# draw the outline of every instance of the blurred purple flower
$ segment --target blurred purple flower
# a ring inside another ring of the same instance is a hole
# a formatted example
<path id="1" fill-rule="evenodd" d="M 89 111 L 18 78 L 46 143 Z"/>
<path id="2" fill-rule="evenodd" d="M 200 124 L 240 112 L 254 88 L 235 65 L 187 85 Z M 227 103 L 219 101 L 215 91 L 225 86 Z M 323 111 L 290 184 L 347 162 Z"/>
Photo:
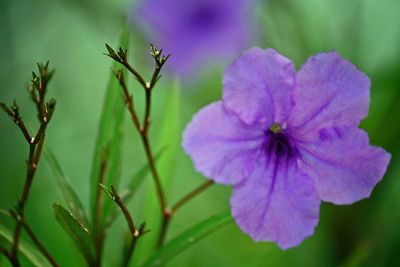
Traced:
<path id="1" fill-rule="evenodd" d="M 218 183 L 233 185 L 234 190 L 231 200 L 232 213 L 240 228 L 257 241 L 276 241 L 283 250 L 300 244 L 304 238 L 310 236 L 318 222 L 320 200 L 338 204 L 349 204 L 369 196 L 374 186 L 382 179 L 391 157 L 383 149 L 369 145 L 368 134 L 358 128 L 359 122 L 368 114 L 370 80 L 353 65 L 339 56 L 336 52 L 324 53 L 312 56 L 297 74 L 292 62 L 272 49 L 263 50 L 254 48 L 244 54 L 225 70 L 223 100 L 209 105 L 196 114 L 184 133 L 183 146 L 187 154 L 191 156 L 197 170 Z"/>
<path id="2" fill-rule="evenodd" d="M 178 74 L 188 74 L 194 70 L 217 59 L 235 56 L 236 53 L 243 49 L 248 40 L 250 27 L 248 13 L 250 1 L 244 0 L 143 0 L 138 9 L 138 17 L 137 21 L 143 22 L 153 30 L 153 37 L 158 47 L 163 48 L 166 53 L 172 54 L 169 63 L 171 70 Z"/>

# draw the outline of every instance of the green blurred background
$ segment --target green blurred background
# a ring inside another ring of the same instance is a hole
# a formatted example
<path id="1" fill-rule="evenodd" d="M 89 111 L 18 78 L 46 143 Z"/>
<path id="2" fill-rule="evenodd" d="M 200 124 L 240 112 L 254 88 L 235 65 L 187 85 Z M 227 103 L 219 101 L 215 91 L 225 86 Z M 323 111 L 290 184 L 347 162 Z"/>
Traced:
<path id="1" fill-rule="evenodd" d="M 314 235 L 297 247 L 283 252 L 273 243 L 255 243 L 232 223 L 194 246 L 170 262 L 168 266 L 400 266 L 400 168 L 398 164 L 400 151 L 400 1 L 394 0 L 270 0 L 259 1 L 256 16 L 258 35 L 251 46 L 272 47 L 295 62 L 298 68 L 310 55 L 322 51 L 336 50 L 368 75 L 372 81 L 370 115 L 361 125 L 370 135 L 371 143 L 383 147 L 393 155 L 386 177 L 378 185 L 370 198 L 350 206 L 337 206 L 322 204 L 319 224 Z M 0 100 L 10 103 L 15 98 L 20 104 L 22 114 L 29 128 L 33 129 L 37 126 L 34 107 L 29 101 L 25 87 L 28 83 L 36 62 L 48 60 L 57 71 L 48 94 L 57 97 L 58 106 L 47 135 L 47 146 L 54 152 L 88 210 L 89 206 L 89 178 L 101 108 L 110 74 L 110 59 L 101 54 L 105 51 L 104 42 L 116 45 L 121 30 L 122 18 L 132 3 L 126 0 L 64 0 L 9 1 L 1 0 L 0 5 Z M 64 203 L 47 163 L 44 159 L 38 170 L 26 212 L 27 220 L 62 266 L 84 266 L 84 261 L 72 242 L 54 219 L 51 207 L 53 202 Z M 0 114 L 0 208 L 8 209 L 14 205 L 23 185 L 27 147 L 21 134 L 5 114 Z M 193 82 L 182 82 L 179 97 L 179 132 L 196 111 L 206 104 L 219 98 L 221 93 L 221 76 L 225 62 L 212 69 Z M 228 210 L 230 187 L 214 186 L 179 212 L 172 222 L 169 238 L 208 216 Z M 205 180 L 193 168 L 189 158 L 179 149 L 174 164 L 170 168 L 173 179 L 169 192 L 169 199 L 174 200 Z M 122 186 L 144 162 L 143 150 L 132 125 L 126 120 L 122 172 Z M 166 77 L 158 86 L 154 95 L 152 135 L 155 151 L 165 144 L 158 143 L 160 126 L 169 124 L 164 119 L 166 100 L 173 84 L 172 79 Z M 150 73 L 147 58 L 147 43 L 136 27 L 132 27 L 131 54 L 133 64 L 146 74 Z M 126 224 L 120 218 L 106 242 L 106 266 L 114 266 L 120 254 Z M 144 217 L 141 208 L 145 195 L 142 191 L 129 206 L 138 221 Z M 136 85 L 138 108 L 143 107 L 141 92 Z M 10 227 L 14 226 L 10 219 L 0 215 L 0 221 Z M 0 266 L 9 266 L 5 258 L 0 256 Z M 140 191 L 153 190 L 150 177 L 149 186 Z"/>

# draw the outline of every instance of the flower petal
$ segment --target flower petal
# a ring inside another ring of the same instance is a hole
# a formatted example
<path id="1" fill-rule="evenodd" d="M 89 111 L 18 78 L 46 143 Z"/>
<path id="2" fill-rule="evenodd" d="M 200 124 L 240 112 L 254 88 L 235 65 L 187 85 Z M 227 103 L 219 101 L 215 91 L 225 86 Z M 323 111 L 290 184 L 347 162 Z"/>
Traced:
<path id="1" fill-rule="evenodd" d="M 210 62 L 214 63 L 218 60 L 225 60 L 230 59 L 245 47 L 248 42 L 251 35 L 251 22 L 248 15 L 253 9 L 253 4 L 246 0 L 193 0 L 189 1 L 185 0 L 145 0 L 139 1 L 139 5 L 135 7 L 131 15 L 131 19 L 133 23 L 141 25 L 145 32 L 149 34 L 148 39 L 154 41 L 168 54 L 172 54 L 166 67 L 179 75 L 190 75 L 206 67 L 210 68 Z"/>
<path id="2" fill-rule="evenodd" d="M 272 49 L 263 50 L 259 48 L 252 48 L 245 53 L 225 70 L 223 82 L 224 91 L 223 94 L 224 105 L 238 115 L 245 123 L 250 124 L 261 121 L 270 125 L 274 123 L 280 123 L 285 121 L 292 107 L 291 99 L 295 77 L 295 69 L 292 62 Z"/>
<path id="3" fill-rule="evenodd" d="M 285 159 L 280 159 L 272 158 L 268 163 L 264 162 L 257 165 L 250 177 L 243 182 L 234 186 L 234 192 L 231 199 L 231 205 L 234 218 L 242 230 L 249 235 L 256 241 L 275 241 L 283 250 L 300 244 L 304 239 L 312 234 L 318 221 L 320 201 L 308 176 L 298 170 L 294 163 L 290 163 Z"/>
<path id="4" fill-rule="evenodd" d="M 386 170 L 390 160 L 390 154 L 378 147 L 370 146 L 367 133 L 355 127 L 336 127 L 332 128 L 319 130 L 319 140 L 313 143 L 301 144 L 299 149 L 303 164 L 301 165 L 301 169 L 307 173 L 313 180 L 319 196 L 322 200 L 338 204 L 349 204 L 364 198 L 369 197 L 373 188 L 382 178 Z"/>
<path id="5" fill-rule="evenodd" d="M 308 138 L 313 137 L 318 134 L 318 129 L 329 127 L 336 125 L 344 125 L 357 126 L 362 119 L 367 116 L 369 103 L 369 94 L 370 82 L 367 76 L 348 61 L 343 59 L 335 52 L 322 53 L 312 57 L 304 64 L 297 76 L 294 97 L 295 106 L 292 111 L 289 123 L 292 127 L 297 128 L 298 132 Z"/>
<path id="6" fill-rule="evenodd" d="M 256 128 L 247 126 L 237 119 L 235 115 L 226 110 L 221 102 L 216 102 L 207 106 L 196 114 L 184 132 L 182 145 L 186 153 L 191 156 L 196 169 L 206 176 L 219 183 L 230 184 L 234 184 L 241 181 L 252 169 L 255 162 L 254 158 L 261 147 L 264 135 L 262 131 Z"/>

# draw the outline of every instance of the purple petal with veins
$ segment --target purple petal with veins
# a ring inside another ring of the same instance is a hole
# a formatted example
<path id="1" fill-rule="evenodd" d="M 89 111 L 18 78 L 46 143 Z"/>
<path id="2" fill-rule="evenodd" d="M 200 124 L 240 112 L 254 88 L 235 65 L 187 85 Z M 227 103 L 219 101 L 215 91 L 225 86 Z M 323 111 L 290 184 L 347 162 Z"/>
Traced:
<path id="1" fill-rule="evenodd" d="M 233 215 L 240 228 L 256 241 L 275 241 L 283 250 L 295 246 L 313 233 L 318 221 L 320 201 L 326 201 L 338 204 L 349 204 L 370 196 L 374 187 L 383 178 L 390 160 L 390 154 L 380 148 L 369 144 L 368 135 L 357 127 L 359 123 L 368 113 L 370 79 L 353 65 L 334 52 L 319 54 L 310 58 L 297 74 L 291 61 L 271 49 L 263 50 L 255 48 L 246 52 L 226 69 L 224 76 L 224 89 L 223 100 L 206 107 L 193 117 L 184 134 L 183 148 L 192 159 L 197 170 L 216 182 L 234 186 L 231 205 Z"/>

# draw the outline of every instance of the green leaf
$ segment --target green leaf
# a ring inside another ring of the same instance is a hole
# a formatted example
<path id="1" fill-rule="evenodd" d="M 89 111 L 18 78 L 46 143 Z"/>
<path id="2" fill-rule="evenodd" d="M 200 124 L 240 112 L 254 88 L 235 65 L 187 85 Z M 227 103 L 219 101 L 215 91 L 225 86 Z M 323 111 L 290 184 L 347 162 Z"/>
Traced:
<path id="1" fill-rule="evenodd" d="M 187 230 L 175 238 L 165 245 L 153 255 L 151 256 L 149 260 L 142 265 L 142 267 L 163 266 L 175 257 L 189 248 L 199 241 L 224 226 L 233 221 L 233 220 L 229 212 L 222 214 L 213 216 L 198 224 Z"/>
<path id="2" fill-rule="evenodd" d="M 27 242 L 23 239 L 20 239 L 19 246 L 19 250 L 29 261 L 33 265 L 37 267 L 44 267 L 51 266 L 48 262 L 46 258 L 42 255 L 38 249 Z M 4 238 L 4 240 L 11 244 L 13 239 L 13 233 L 3 225 L 0 222 L 0 236 Z"/>
<path id="3" fill-rule="evenodd" d="M 68 235 L 72 238 L 79 250 L 85 258 L 89 264 L 93 262 L 95 253 L 94 247 L 89 233 L 87 229 L 81 224 L 79 222 L 71 213 L 59 204 L 54 203 L 52 207 L 57 221 L 61 225 Z"/>
<path id="4" fill-rule="evenodd" d="M 161 123 L 158 140 L 158 147 L 167 147 L 168 149 L 157 163 L 157 167 L 165 194 L 168 200 L 168 194 L 172 180 L 174 168 L 180 148 L 181 126 L 181 90 L 179 81 L 175 80 L 172 86 L 167 92 L 166 100 L 162 110 L 164 115 L 156 123 Z M 145 195 L 143 212 L 147 226 L 151 230 L 151 234 L 144 238 L 139 239 L 135 253 L 143 257 L 133 257 L 133 265 L 138 265 L 143 258 L 147 258 L 153 253 L 157 246 L 161 225 L 161 216 L 159 202 L 155 189 L 154 182 L 152 179 L 148 179 L 147 188 Z M 155 90 L 154 95 L 161 97 L 162 91 Z"/>
<path id="5" fill-rule="evenodd" d="M 126 111 L 119 83 L 115 76 L 111 72 L 101 114 L 98 135 L 95 147 L 95 152 L 92 164 L 90 194 L 91 192 L 91 199 L 92 221 L 95 222 L 96 218 L 96 205 L 97 191 L 100 190 L 99 183 L 109 186 L 112 184 L 117 187 L 120 175 L 120 165 L 122 146 L 123 130 L 125 114 Z M 107 150 L 107 163 L 106 174 L 103 181 L 99 181 L 101 170 L 101 164 L 106 148 Z M 111 203 L 105 200 L 100 219 L 102 224 L 109 211 Z M 128 43 L 128 31 L 126 28 L 122 33 L 119 46 L 126 48 Z M 112 66 L 113 69 L 117 69 L 122 67 L 115 61 Z"/>
<path id="6" fill-rule="evenodd" d="M 78 220 L 81 223 L 86 227 L 89 225 L 83 206 L 78 196 L 75 192 L 70 185 L 69 181 L 63 171 L 54 154 L 47 148 L 44 148 L 44 154 L 46 159 L 56 179 L 57 184 L 70 211 Z"/>

